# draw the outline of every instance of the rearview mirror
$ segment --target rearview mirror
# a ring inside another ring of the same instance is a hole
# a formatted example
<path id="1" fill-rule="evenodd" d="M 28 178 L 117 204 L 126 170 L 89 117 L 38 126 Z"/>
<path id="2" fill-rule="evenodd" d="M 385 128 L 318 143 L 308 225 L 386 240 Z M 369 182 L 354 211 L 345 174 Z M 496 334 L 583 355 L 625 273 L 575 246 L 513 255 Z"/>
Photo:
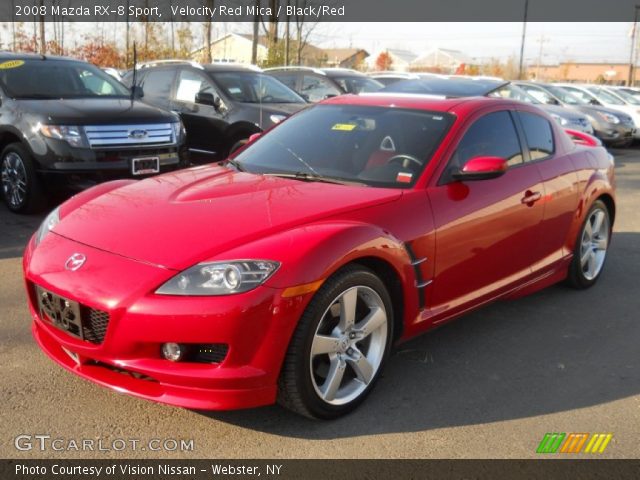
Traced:
<path id="1" fill-rule="evenodd" d="M 483 180 L 496 178 L 502 175 L 507 171 L 508 167 L 507 161 L 504 158 L 492 156 L 482 156 L 473 158 L 466 163 L 462 169 L 452 175 L 454 179 L 462 181 L 473 180 Z"/>
<path id="2" fill-rule="evenodd" d="M 195 97 L 195 103 L 200 104 L 212 106 L 217 109 L 220 107 L 221 103 L 220 98 L 209 92 L 198 92 Z"/>
<path id="3" fill-rule="evenodd" d="M 131 89 L 133 97 L 133 98 L 138 99 L 143 98 L 144 94 L 143 89 L 141 86 L 132 86 Z"/>
<path id="4" fill-rule="evenodd" d="M 589 102 L 589 104 L 598 106 L 602 104 L 597 100 L 595 99 L 591 99 Z"/>
<path id="5" fill-rule="evenodd" d="M 546 103 L 549 105 L 560 105 L 560 103 L 557 99 L 553 98 L 548 98 Z"/>

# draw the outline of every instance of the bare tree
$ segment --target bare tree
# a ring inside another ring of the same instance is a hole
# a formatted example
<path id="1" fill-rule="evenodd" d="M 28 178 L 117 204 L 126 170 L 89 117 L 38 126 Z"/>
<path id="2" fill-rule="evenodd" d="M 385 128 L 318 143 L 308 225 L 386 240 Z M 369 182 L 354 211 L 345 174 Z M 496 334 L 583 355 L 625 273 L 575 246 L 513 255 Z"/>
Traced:
<path id="1" fill-rule="evenodd" d="M 39 19 L 40 42 L 40 51 L 41 55 L 46 53 L 46 49 L 45 26 L 45 20 L 44 15 L 40 14 L 38 15 Z M 41 8 L 44 6 L 43 0 L 40 0 L 39 4 Z"/>
<path id="2" fill-rule="evenodd" d="M 309 3 L 309 0 L 294 0 L 295 10 L 294 18 L 296 30 L 296 61 L 299 66 L 302 62 L 302 56 L 305 48 L 308 44 L 308 40 L 312 32 L 317 26 L 319 22 L 307 22 L 305 14 L 299 14 L 299 12 L 304 12 L 305 8 Z"/>
<path id="3" fill-rule="evenodd" d="M 208 16 L 207 20 L 205 23 L 205 45 L 206 49 L 205 58 L 206 63 L 212 63 L 212 55 L 211 51 L 212 43 L 212 32 L 213 28 L 212 23 L 211 16 Z M 215 5 L 215 0 L 206 0 L 206 5 L 211 9 L 213 9 Z"/>
<path id="4" fill-rule="evenodd" d="M 253 25 L 252 51 L 251 58 L 251 63 L 255 65 L 257 62 L 257 50 L 259 38 L 259 25 L 261 20 L 259 11 L 261 4 L 261 0 L 255 0 L 255 11 Z"/>

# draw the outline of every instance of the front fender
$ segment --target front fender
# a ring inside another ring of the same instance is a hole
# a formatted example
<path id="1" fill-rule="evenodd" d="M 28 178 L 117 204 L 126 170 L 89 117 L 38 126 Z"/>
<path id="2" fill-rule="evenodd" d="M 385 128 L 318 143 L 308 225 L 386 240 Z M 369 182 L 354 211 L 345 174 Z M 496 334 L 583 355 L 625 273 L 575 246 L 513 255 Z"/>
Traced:
<path id="1" fill-rule="evenodd" d="M 363 223 L 343 221 L 345 222 L 321 222 L 292 229 L 220 254 L 219 259 L 250 258 L 274 260 L 281 263 L 279 270 L 264 286 L 276 288 L 285 288 L 324 280 L 343 266 L 360 258 L 373 257 L 386 262 L 392 267 L 404 284 L 415 281 L 410 259 L 401 241 L 379 227 Z"/>

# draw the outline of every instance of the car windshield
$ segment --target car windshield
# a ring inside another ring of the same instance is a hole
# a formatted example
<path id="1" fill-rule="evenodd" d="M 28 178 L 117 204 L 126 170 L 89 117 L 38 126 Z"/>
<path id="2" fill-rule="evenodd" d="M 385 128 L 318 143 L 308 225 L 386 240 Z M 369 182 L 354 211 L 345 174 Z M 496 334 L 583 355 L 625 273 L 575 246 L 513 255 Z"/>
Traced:
<path id="1" fill-rule="evenodd" d="M 616 105 L 623 105 L 626 103 L 616 95 L 609 92 L 602 88 L 598 87 L 588 87 L 588 90 L 595 95 L 601 100 L 605 103 Z"/>
<path id="2" fill-rule="evenodd" d="M 565 89 L 561 87 L 551 86 L 544 87 L 553 95 L 557 98 L 563 103 L 571 105 L 589 105 L 590 103 L 588 99 L 586 100 L 581 97 L 577 96 Z"/>
<path id="3" fill-rule="evenodd" d="M 8 95 L 13 98 L 24 99 L 58 99 L 104 97 L 113 97 L 118 98 L 127 97 L 131 94 L 125 86 L 98 68 L 86 63 L 57 60 L 17 60 L 10 62 L 4 62 L 3 66 L 9 64 L 11 66 L 0 69 L 0 83 Z"/>
<path id="4" fill-rule="evenodd" d="M 385 86 L 381 83 L 371 78 L 352 75 L 350 76 L 332 76 L 331 78 L 337 83 L 338 83 L 343 90 L 348 93 L 357 94 L 363 92 L 375 92 L 381 90 Z"/>
<path id="5" fill-rule="evenodd" d="M 582 104 L 591 104 L 589 105 L 597 104 L 597 99 L 595 95 L 587 91 L 584 91 L 578 88 L 567 86 L 561 86 L 562 89 L 569 92 L 580 100 Z"/>
<path id="6" fill-rule="evenodd" d="M 253 72 L 211 72 L 210 75 L 228 97 L 242 103 L 305 103 L 305 100 L 281 82 L 273 77 L 261 73 Z"/>
<path id="7" fill-rule="evenodd" d="M 318 105 L 293 116 L 254 143 L 249 145 L 235 157 L 238 167 L 253 173 L 290 176 L 306 181 L 317 181 L 354 182 L 370 186 L 387 187 L 409 187 L 415 182 L 451 124 L 454 117 L 446 113 L 383 107 L 348 105 Z"/>
<path id="8" fill-rule="evenodd" d="M 541 104 L 541 102 L 518 86 L 512 84 L 508 84 L 501 87 L 493 91 L 488 94 L 489 97 L 506 98 L 525 102 L 535 104 Z"/>
<path id="9" fill-rule="evenodd" d="M 389 85 L 382 90 L 383 92 L 398 93 L 416 93 L 442 95 L 454 97 L 484 96 L 509 82 L 497 80 L 476 79 L 446 78 L 434 77 L 415 80 L 405 80 Z"/>
<path id="10" fill-rule="evenodd" d="M 636 96 L 623 89 L 616 89 L 614 93 L 619 96 L 627 102 L 633 105 L 640 105 L 640 99 Z"/>

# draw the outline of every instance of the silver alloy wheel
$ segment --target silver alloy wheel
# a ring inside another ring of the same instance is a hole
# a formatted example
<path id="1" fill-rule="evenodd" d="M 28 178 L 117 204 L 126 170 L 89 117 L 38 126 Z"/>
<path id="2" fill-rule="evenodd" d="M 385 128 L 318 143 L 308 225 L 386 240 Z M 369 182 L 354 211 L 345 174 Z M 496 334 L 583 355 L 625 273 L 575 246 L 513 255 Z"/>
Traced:
<path id="1" fill-rule="evenodd" d="M 27 192 L 27 175 L 23 160 L 16 152 L 9 152 L 3 159 L 0 174 L 5 199 L 14 207 L 19 207 L 25 200 Z"/>
<path id="2" fill-rule="evenodd" d="M 580 256 L 580 263 L 583 275 L 586 279 L 590 281 L 596 278 L 602 269 L 606 256 L 609 240 L 610 228 L 608 214 L 601 208 L 596 208 L 591 213 L 584 226 L 581 239 Z"/>
<path id="3" fill-rule="evenodd" d="M 324 312 L 313 339 L 310 355 L 310 370 L 312 382 L 316 392 L 322 400 L 331 405 L 344 405 L 355 399 L 363 393 L 376 374 L 384 357 L 388 332 L 388 320 L 384 303 L 376 291 L 367 286 L 355 286 L 346 290 L 339 295 Z"/>

